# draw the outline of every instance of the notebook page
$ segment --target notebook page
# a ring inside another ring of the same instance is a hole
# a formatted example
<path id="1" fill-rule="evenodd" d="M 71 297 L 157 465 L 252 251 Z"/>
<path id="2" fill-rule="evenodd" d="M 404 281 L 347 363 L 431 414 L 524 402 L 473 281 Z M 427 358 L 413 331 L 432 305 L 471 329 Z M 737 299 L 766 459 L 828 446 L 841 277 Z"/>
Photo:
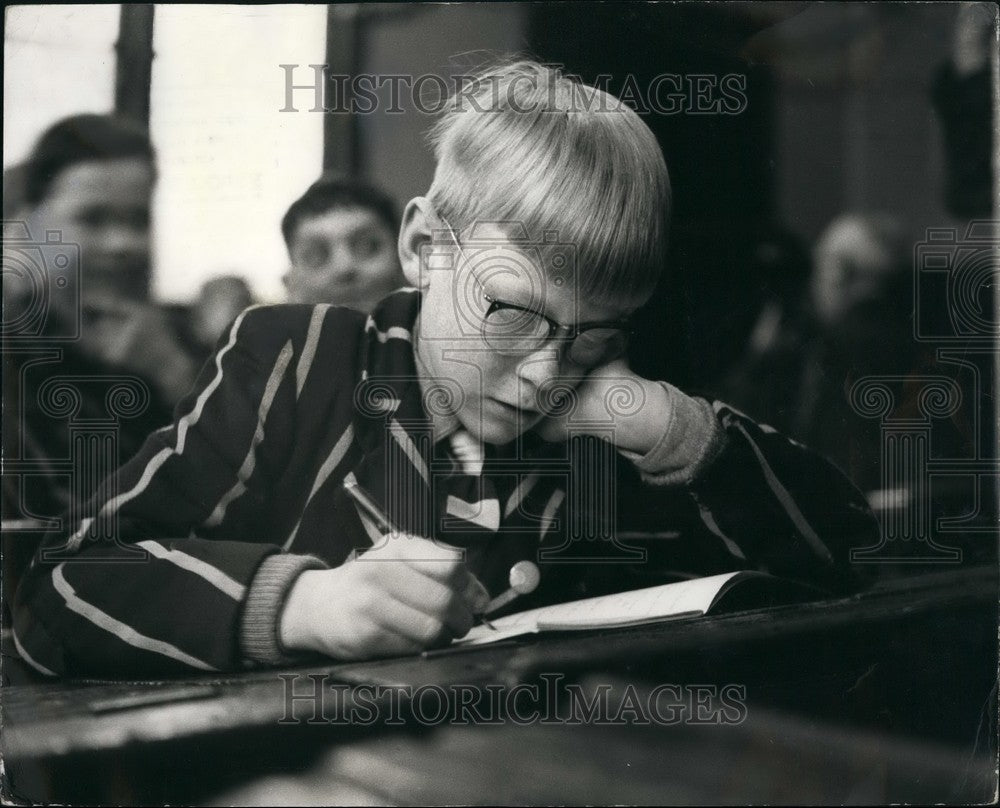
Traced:
<path id="1" fill-rule="evenodd" d="M 492 621 L 496 631 L 484 625 L 475 626 L 466 636 L 456 642 L 464 644 L 476 644 L 487 643 L 543 629 L 554 630 L 580 628 L 599 628 L 651 620 L 691 612 L 706 613 L 715 598 L 728 581 L 740 573 L 732 572 L 719 575 L 695 579 L 538 608 L 506 616 Z"/>

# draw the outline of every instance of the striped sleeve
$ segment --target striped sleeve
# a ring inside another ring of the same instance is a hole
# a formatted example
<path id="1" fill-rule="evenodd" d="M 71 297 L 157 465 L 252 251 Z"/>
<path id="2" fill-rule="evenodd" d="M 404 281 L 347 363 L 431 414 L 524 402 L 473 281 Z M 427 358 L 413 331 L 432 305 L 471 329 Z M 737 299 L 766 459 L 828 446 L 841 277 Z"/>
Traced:
<path id="1" fill-rule="evenodd" d="M 710 457 L 690 479 L 651 474 L 633 461 L 631 483 L 620 484 L 618 532 L 629 544 L 644 547 L 648 558 L 639 572 L 653 579 L 664 570 L 680 574 L 708 575 L 735 569 L 757 569 L 841 592 L 857 587 L 864 576 L 850 562 L 850 550 L 875 545 L 879 527 L 863 496 L 833 464 L 816 453 L 722 403 L 703 402 L 706 412 L 713 413 L 725 437 L 715 443 Z"/>
<path id="2" fill-rule="evenodd" d="M 738 549 L 751 565 L 781 576 L 809 581 L 836 590 L 850 589 L 859 582 L 858 570 L 851 568 L 850 549 L 875 545 L 878 534 L 877 522 L 862 494 L 835 465 L 823 457 L 721 402 L 712 404 L 727 435 L 726 446 L 701 475 L 687 485 L 706 530 Z"/>
<path id="3" fill-rule="evenodd" d="M 290 421 L 302 381 L 297 378 L 307 328 L 275 327 L 275 316 L 265 308 L 251 308 L 240 315 L 223 338 L 192 390 L 177 407 L 173 424 L 150 435 L 138 454 L 118 470 L 112 492 L 90 510 L 92 517 L 71 526 L 72 533 L 47 537 L 20 586 L 13 609 L 16 642 L 26 662 L 49 675 L 141 676 L 232 669 L 242 664 L 240 645 L 241 617 L 251 583 L 263 561 L 280 550 L 271 537 L 223 530 L 230 510 L 240 504 L 242 525 L 254 524 L 255 497 L 244 497 L 255 472 L 279 473 L 290 441 Z M 266 525 L 266 514 L 259 513 L 257 524 Z"/>

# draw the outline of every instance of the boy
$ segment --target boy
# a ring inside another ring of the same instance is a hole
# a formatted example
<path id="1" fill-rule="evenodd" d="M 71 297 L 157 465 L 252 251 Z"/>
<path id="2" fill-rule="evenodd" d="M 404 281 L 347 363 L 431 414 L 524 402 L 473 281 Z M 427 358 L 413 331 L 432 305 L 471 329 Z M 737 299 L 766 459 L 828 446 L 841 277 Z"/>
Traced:
<path id="1" fill-rule="evenodd" d="M 146 130 L 130 120 L 103 114 L 80 114 L 59 120 L 45 131 L 17 172 L 16 203 L 7 211 L 25 227 L 18 243 L 5 235 L 4 289 L 4 336 L 13 338 L 11 349 L 4 352 L 4 458 L 31 461 L 44 470 L 70 453 L 67 419 L 54 415 L 41 394 L 54 376 L 69 377 L 69 383 L 125 374 L 143 379 L 150 392 L 148 405 L 119 423 L 116 447 L 122 460 L 135 453 L 151 430 L 169 422 L 174 405 L 190 387 L 198 368 L 182 346 L 177 328 L 166 312 L 150 301 L 151 263 L 151 201 L 156 175 L 154 150 Z M 52 518 L 69 505 L 74 492 L 92 487 L 69 488 L 63 474 L 55 473 L 4 476 L 5 518 L 22 514 Z M 107 390 L 83 383 L 73 394 L 81 398 L 74 415 L 78 421 L 108 419 Z M 54 235 L 67 247 L 58 256 L 68 262 L 64 267 L 55 262 L 46 243 Z M 32 326 L 31 311 L 37 311 L 42 323 Z"/>
<path id="2" fill-rule="evenodd" d="M 332 175 L 324 175 L 309 187 L 303 195 L 291 205 L 282 222 L 282 230 L 292 266 L 283 278 L 290 303 L 331 303 L 348 307 L 367 313 L 388 293 L 405 284 L 396 252 L 399 218 L 393 201 L 380 190 L 366 184 Z"/>
<path id="3" fill-rule="evenodd" d="M 37 560 L 14 608 L 19 650 L 38 670 L 49 673 L 136 675 L 294 662 L 304 651 L 353 660 L 413 652 L 465 634 L 490 597 L 506 589 L 508 570 L 521 558 L 539 561 L 542 585 L 520 607 L 673 577 L 709 574 L 750 566 L 833 584 L 843 583 L 846 548 L 873 544 L 874 523 L 860 495 L 829 463 L 722 405 L 691 398 L 668 384 L 638 378 L 622 360 L 628 316 L 650 295 L 663 263 L 670 184 L 658 144 L 637 115 L 602 93 L 529 61 L 486 72 L 433 131 L 438 166 L 430 192 L 407 203 L 397 242 L 402 268 L 415 289 L 390 295 L 368 316 L 324 305 L 249 309 L 236 320 L 169 428 L 158 432 L 119 474 L 116 496 L 100 512 L 130 544 L 93 543 L 89 533 L 110 528 L 84 521 L 52 562 Z M 345 491 L 357 483 L 370 493 L 399 531 L 383 537 Z M 109 557 L 122 563 L 83 564 L 72 560 Z M 629 541 L 603 541 L 612 529 Z"/>

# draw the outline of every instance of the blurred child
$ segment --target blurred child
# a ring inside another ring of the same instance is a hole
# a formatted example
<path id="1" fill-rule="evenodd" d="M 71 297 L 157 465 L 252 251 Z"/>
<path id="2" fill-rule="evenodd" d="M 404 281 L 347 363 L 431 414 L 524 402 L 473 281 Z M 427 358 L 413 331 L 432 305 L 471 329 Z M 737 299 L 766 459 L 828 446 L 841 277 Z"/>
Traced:
<path id="1" fill-rule="evenodd" d="M 191 311 L 191 329 L 194 339 L 202 350 L 210 353 L 222 333 L 242 311 L 254 303 L 252 292 L 244 279 L 235 275 L 221 275 L 204 282 Z"/>
<path id="2" fill-rule="evenodd" d="M 292 264 L 283 279 L 291 303 L 334 303 L 367 313 L 389 292 L 405 284 L 396 251 L 399 218 L 392 200 L 380 190 L 360 182 L 326 174 L 313 184 L 289 209 L 282 222 L 282 230 Z"/>
<path id="3" fill-rule="evenodd" d="M 831 458 L 862 490 L 875 491 L 882 483 L 882 434 L 880 422 L 856 412 L 847 395 L 854 382 L 870 374 L 904 379 L 948 370 L 934 365 L 933 352 L 913 338 L 912 240 L 900 218 L 890 213 L 848 212 L 837 216 L 822 233 L 813 250 L 813 265 L 800 303 L 765 342 L 752 345 L 725 385 L 725 397 L 749 413 Z M 941 449 L 951 444 L 956 456 L 964 456 L 972 449 L 939 425 L 934 438 Z"/>
<path id="4" fill-rule="evenodd" d="M 32 460 L 45 470 L 52 460 L 68 458 L 70 439 L 66 422 L 45 410 L 37 395 L 50 376 L 71 376 L 76 380 L 136 376 L 150 391 L 146 407 L 119 422 L 115 449 L 123 461 L 137 450 L 150 430 L 169 422 L 173 405 L 186 392 L 195 377 L 196 365 L 186 353 L 166 312 L 150 301 L 150 237 L 151 199 L 156 176 L 154 152 L 147 130 L 131 121 L 111 115 L 80 114 L 58 121 L 42 134 L 26 161 L 5 176 L 6 216 L 11 215 L 23 235 L 19 245 L 5 239 L 3 300 L 6 335 L 21 337 L 19 350 L 4 354 L 4 439 L 6 459 Z M 69 505 L 72 498 L 68 475 L 54 472 L 18 478 L 4 475 L 4 497 L 8 518 L 22 510 L 50 518 Z M 78 420 L 108 420 L 105 391 L 94 385 L 77 385 Z M 67 246 L 61 256 L 79 264 L 57 268 L 58 277 L 49 276 L 54 267 L 45 258 L 50 240 Z M 28 314 L 39 300 L 41 323 L 33 332 L 19 334 L 12 325 Z M 75 480 L 87 494 L 100 479 L 100 471 L 88 468 Z M 35 340 L 34 349 L 49 351 L 46 357 L 24 351 L 27 335 Z M 58 338 L 66 334 L 76 335 L 72 340 Z"/>

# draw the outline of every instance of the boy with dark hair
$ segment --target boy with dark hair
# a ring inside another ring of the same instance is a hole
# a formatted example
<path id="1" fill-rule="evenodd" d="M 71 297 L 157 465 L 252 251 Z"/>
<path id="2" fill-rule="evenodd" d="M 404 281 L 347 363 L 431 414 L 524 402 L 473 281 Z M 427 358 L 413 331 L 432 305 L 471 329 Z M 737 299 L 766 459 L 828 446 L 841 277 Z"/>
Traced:
<path id="1" fill-rule="evenodd" d="M 51 186 L 58 178 L 60 173 L 71 166 L 92 161 L 139 159 L 149 168 L 150 186 L 155 176 L 155 153 L 146 129 L 130 119 L 107 114 L 85 113 L 65 118 L 52 126 L 40 136 L 26 165 L 24 192 L 25 201 L 30 205 L 36 205 L 46 198 Z"/>
<path id="2" fill-rule="evenodd" d="M 18 515 L 51 518 L 70 505 L 72 496 L 64 474 L 48 472 L 51 460 L 65 458 L 69 452 L 67 425 L 40 404 L 38 394 L 47 379 L 54 375 L 96 380 L 125 374 L 142 379 L 150 393 L 148 406 L 118 424 L 116 449 L 121 460 L 133 455 L 149 431 L 170 421 L 172 407 L 188 389 L 196 374 L 195 364 L 180 345 L 178 332 L 165 311 L 151 304 L 151 199 L 156 176 L 154 150 L 146 129 L 128 119 L 102 114 L 78 114 L 56 122 L 42 134 L 26 161 L 18 167 L 17 206 L 6 210 L 21 235 L 12 242 L 5 228 L 4 303 L 5 337 L 19 338 L 18 350 L 4 352 L 4 436 L 5 458 L 35 462 L 46 471 L 19 480 L 5 474 L 4 499 L 6 516 Z M 82 398 L 75 416 L 80 420 L 108 419 L 105 392 L 84 384 L 76 393 Z M 54 268 L 42 257 L 52 237 L 68 247 L 60 254 L 70 265 Z M 43 325 L 23 334 L 16 323 L 38 305 Z M 77 481 L 85 490 L 99 482 L 91 470 L 78 469 Z M 59 346 L 61 353 L 42 357 L 25 351 L 26 339 L 34 349 Z M 77 334 L 78 339 L 51 341 L 53 335 Z"/>
<path id="3" fill-rule="evenodd" d="M 655 138 L 635 113 L 606 94 L 533 62 L 514 62 L 482 74 L 471 101 L 465 91 L 434 130 L 437 171 L 430 191 L 407 204 L 397 240 L 400 262 L 413 289 L 391 294 L 369 316 L 328 305 L 251 308 L 237 319 L 168 430 L 160 430 L 119 474 L 117 496 L 60 542 L 61 558 L 37 561 L 16 605 L 16 636 L 25 659 L 41 672 L 131 675 L 289 663 L 305 652 L 352 660 L 415 652 L 465 634 L 490 597 L 506 589 L 510 566 L 523 558 L 539 561 L 542 583 L 521 607 L 667 579 L 753 567 L 838 587 L 848 584 L 847 549 L 874 543 L 875 524 L 859 493 L 828 462 L 724 405 L 690 397 L 671 385 L 636 377 L 623 360 L 629 316 L 648 298 L 662 269 L 670 199 L 666 166 Z M 384 534 L 347 492 L 356 485 L 368 491 L 395 528 Z M 115 524 L 119 546 L 92 540 Z"/>
<path id="4" fill-rule="evenodd" d="M 282 220 L 282 231 L 292 264 L 283 279 L 291 303 L 334 303 L 367 313 L 388 293 L 405 284 L 394 247 L 400 221 L 394 203 L 386 194 L 373 186 L 334 175 L 323 175 L 291 206 Z"/>

